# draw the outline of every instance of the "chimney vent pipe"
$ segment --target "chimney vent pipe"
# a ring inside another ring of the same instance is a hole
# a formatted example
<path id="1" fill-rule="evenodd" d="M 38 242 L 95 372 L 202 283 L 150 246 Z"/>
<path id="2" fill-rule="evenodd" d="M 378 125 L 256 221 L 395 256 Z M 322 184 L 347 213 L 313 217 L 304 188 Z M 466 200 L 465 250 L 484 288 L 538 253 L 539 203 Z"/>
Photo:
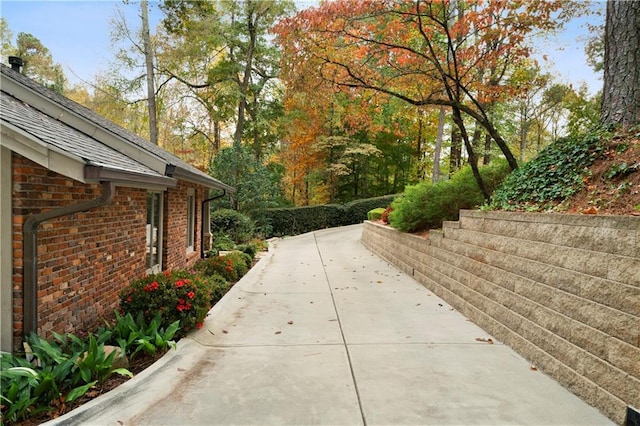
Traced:
<path id="1" fill-rule="evenodd" d="M 21 72 L 21 69 L 24 64 L 22 58 L 15 56 L 9 56 L 8 61 L 9 59 L 9 63 L 11 66 L 12 70 L 19 72 Z"/>

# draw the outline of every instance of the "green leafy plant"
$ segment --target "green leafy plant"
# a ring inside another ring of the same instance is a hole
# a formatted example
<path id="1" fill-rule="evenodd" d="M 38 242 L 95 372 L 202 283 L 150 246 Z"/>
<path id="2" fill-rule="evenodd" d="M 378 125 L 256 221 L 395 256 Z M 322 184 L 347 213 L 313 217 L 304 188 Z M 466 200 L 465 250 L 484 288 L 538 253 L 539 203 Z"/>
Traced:
<path id="1" fill-rule="evenodd" d="M 233 239 L 229 235 L 225 234 L 216 234 L 212 242 L 209 256 L 213 255 L 217 255 L 221 251 L 226 251 L 233 250 L 236 245 Z"/>
<path id="2" fill-rule="evenodd" d="M 210 219 L 211 229 L 214 235 L 226 235 L 236 244 L 240 244 L 248 242 L 254 235 L 255 225 L 251 218 L 235 210 L 227 209 L 220 209 L 213 212 Z"/>
<path id="3" fill-rule="evenodd" d="M 175 332 L 176 336 L 180 336 L 193 329 L 200 327 L 210 307 L 210 288 L 207 281 L 200 275 L 180 270 L 175 270 L 147 276 L 141 279 L 135 280 L 120 293 L 121 308 L 124 313 L 130 313 L 135 317 L 141 312 L 145 321 L 150 323 L 158 313 L 161 320 L 159 325 L 167 331 L 175 321 L 179 321 L 179 329 Z"/>
<path id="4" fill-rule="evenodd" d="M 35 390 L 39 383 L 38 373 L 30 362 L 23 358 L 17 357 L 9 353 L 2 352 L 0 355 L 0 384 L 1 388 L 0 403 L 2 406 L 2 417 L 4 422 L 16 422 L 27 419 L 30 416 L 38 414 L 49 409 L 48 405 L 43 405 L 37 406 L 38 397 L 35 394 Z"/>
<path id="5" fill-rule="evenodd" d="M 252 257 L 247 254 L 240 251 L 233 251 L 222 256 L 211 256 L 201 260 L 196 263 L 195 268 L 202 276 L 211 276 L 218 275 L 231 282 L 235 282 L 243 276 L 251 266 L 253 261 Z"/>
<path id="6" fill-rule="evenodd" d="M 224 256 L 225 261 L 231 261 L 232 266 L 236 273 L 238 279 L 242 278 L 248 271 L 252 267 L 253 258 L 249 255 L 241 251 L 232 251 Z"/>
<path id="7" fill-rule="evenodd" d="M 484 202 L 484 198 L 474 178 L 470 167 L 466 166 L 455 174 L 450 180 L 438 182 L 437 184 L 426 182 L 407 187 L 404 194 L 400 197 L 395 199 L 391 205 L 392 209 L 388 215 L 390 225 L 404 232 L 412 232 L 441 226 L 444 220 L 457 220 L 460 209 L 466 209 L 478 206 Z M 490 165 L 479 168 L 488 190 L 492 191 L 500 185 L 509 172 L 506 162 L 498 161 Z"/>
<path id="8" fill-rule="evenodd" d="M 370 210 L 367 214 L 367 219 L 372 221 L 376 220 L 380 220 L 385 210 L 384 208 L 375 208 L 377 209 Z"/>
<path id="9" fill-rule="evenodd" d="M 243 252 L 250 256 L 251 259 L 253 260 L 260 249 L 259 244 L 255 241 L 251 241 L 251 242 L 244 244 L 239 245 L 235 247 L 235 249 Z"/>
<path id="10" fill-rule="evenodd" d="M 616 163 L 612 164 L 609 168 L 603 175 L 608 179 L 612 179 L 626 176 L 639 170 L 640 170 L 640 162 L 635 163 L 629 166 L 625 161 L 621 163 Z"/>
<path id="11" fill-rule="evenodd" d="M 175 348 L 175 341 L 172 340 L 179 328 L 180 322 L 177 320 L 170 324 L 166 329 L 161 326 L 161 315 L 157 313 L 149 324 L 145 322 L 143 313 L 139 312 L 135 320 L 131 313 L 122 316 L 118 311 L 115 312 L 116 320 L 114 325 L 108 327 L 112 334 L 112 338 L 118 345 L 124 353 L 125 353 L 132 359 L 139 353 L 154 354 L 165 351 L 169 348 Z"/>
<path id="12" fill-rule="evenodd" d="M 231 259 L 227 259 L 226 256 L 219 256 L 215 255 L 204 259 L 202 259 L 196 263 L 195 268 L 198 272 L 204 276 L 212 276 L 217 274 L 228 281 L 235 282 L 238 278 L 236 270 Z"/>
<path id="13" fill-rule="evenodd" d="M 3 420 L 11 422 L 21 421 L 43 412 L 54 412 L 59 414 L 64 411 L 65 404 L 72 402 L 86 394 L 89 389 L 97 384 L 102 384 L 106 378 L 115 373 L 132 376 L 128 370 L 112 368 L 113 352 L 109 355 L 105 354 L 103 340 L 110 338 L 110 333 L 103 333 L 99 336 L 89 335 L 87 342 L 72 334 L 63 335 L 54 334 L 54 340 L 47 340 L 33 333 L 25 338 L 25 357 L 1 352 L 1 365 L 0 376 L 2 391 L 0 398 L 3 410 Z"/>
<path id="14" fill-rule="evenodd" d="M 108 377 L 113 374 L 118 374 L 133 377 L 133 374 L 125 368 L 113 368 L 113 362 L 117 352 L 113 350 L 110 354 L 105 354 L 104 343 L 99 343 L 94 335 L 90 334 L 88 340 L 87 350 L 78 357 L 75 362 L 77 366 L 76 374 L 84 383 L 88 383 L 92 381 L 103 384 Z"/>
<path id="15" fill-rule="evenodd" d="M 231 283 L 218 274 L 214 274 L 214 275 L 206 277 L 211 289 L 211 305 L 214 305 L 222 299 L 232 286 L 232 283 Z"/>
<path id="16" fill-rule="evenodd" d="M 546 148 L 534 159 L 513 172 L 493 195 L 491 207 L 495 209 L 512 210 L 525 210 L 529 208 L 545 209 L 547 204 L 554 203 L 565 199 L 580 190 L 589 167 L 603 151 L 601 134 L 596 131 L 585 136 L 560 139 Z"/>

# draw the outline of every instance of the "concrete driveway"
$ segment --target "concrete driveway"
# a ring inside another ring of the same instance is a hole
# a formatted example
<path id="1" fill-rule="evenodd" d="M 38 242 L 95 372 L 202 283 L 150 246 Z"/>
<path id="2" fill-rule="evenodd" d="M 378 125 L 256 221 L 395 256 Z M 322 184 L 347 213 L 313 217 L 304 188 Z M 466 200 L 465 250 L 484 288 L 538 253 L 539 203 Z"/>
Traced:
<path id="1" fill-rule="evenodd" d="M 470 425 L 474 424 L 547 425 L 612 424 L 608 419 L 528 363 L 509 348 L 494 339 L 418 283 L 366 250 L 360 243 L 361 225 L 324 230 L 274 241 L 269 253 L 213 308 L 203 328 L 180 341 L 178 347 L 136 378 L 50 424 L 154 425 L 403 425 Z"/>

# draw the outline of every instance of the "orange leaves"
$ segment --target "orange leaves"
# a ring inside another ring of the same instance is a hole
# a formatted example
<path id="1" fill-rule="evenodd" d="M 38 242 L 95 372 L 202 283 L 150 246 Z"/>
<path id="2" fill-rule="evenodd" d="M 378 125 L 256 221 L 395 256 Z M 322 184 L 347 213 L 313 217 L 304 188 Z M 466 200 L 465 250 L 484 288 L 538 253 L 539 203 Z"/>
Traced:
<path id="1" fill-rule="evenodd" d="M 393 83 L 396 77 L 422 72 L 421 79 L 412 79 L 414 85 L 437 84 L 452 76 L 460 81 L 461 86 L 473 86 L 480 91 L 491 81 L 491 92 L 480 96 L 494 100 L 496 88 L 504 69 L 528 56 L 528 49 L 523 44 L 525 36 L 535 29 L 547 29 L 552 14 L 559 6 L 561 2 L 539 1 L 523 2 L 496 0 L 461 3 L 452 4 L 448 1 L 416 2 L 409 0 L 388 1 L 372 0 L 335 0 L 304 11 L 284 22 L 276 32 L 281 36 L 295 34 L 298 45 L 311 52 L 314 59 L 322 63 L 332 64 L 331 72 L 344 71 L 339 75 L 341 83 L 364 86 L 369 85 L 379 87 Z M 391 86 L 392 90 L 413 91 L 405 85 L 410 82 L 403 78 L 401 82 L 405 87 Z M 438 64 L 448 76 L 438 71 Z"/>

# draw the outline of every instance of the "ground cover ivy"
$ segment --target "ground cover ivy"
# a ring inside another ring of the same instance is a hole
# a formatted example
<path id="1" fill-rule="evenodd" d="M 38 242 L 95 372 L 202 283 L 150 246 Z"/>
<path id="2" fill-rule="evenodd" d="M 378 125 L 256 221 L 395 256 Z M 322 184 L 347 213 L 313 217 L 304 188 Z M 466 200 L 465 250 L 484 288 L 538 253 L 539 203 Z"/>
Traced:
<path id="1" fill-rule="evenodd" d="M 603 152 L 604 132 L 597 131 L 584 135 L 565 138 L 561 138 L 544 149 L 538 156 L 509 175 L 502 186 L 494 194 L 489 207 L 494 209 L 509 210 L 541 210 L 569 197 L 581 189 L 584 180 L 587 176 L 589 168 L 593 163 Z"/>

